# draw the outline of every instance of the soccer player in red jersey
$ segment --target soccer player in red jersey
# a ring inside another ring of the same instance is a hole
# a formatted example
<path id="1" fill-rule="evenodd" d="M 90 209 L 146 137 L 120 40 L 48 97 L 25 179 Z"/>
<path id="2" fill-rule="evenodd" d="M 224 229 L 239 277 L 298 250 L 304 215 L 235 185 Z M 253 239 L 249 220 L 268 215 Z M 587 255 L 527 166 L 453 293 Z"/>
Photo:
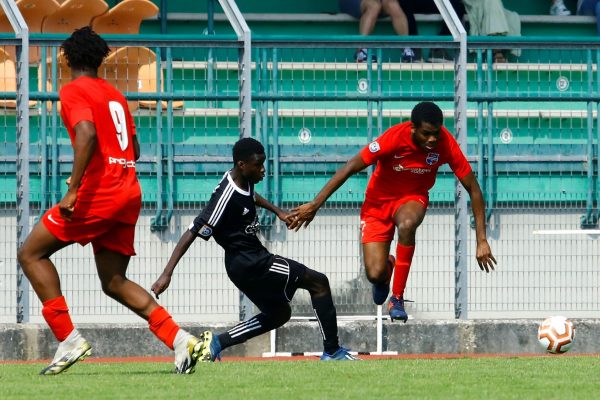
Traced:
<path id="1" fill-rule="evenodd" d="M 373 301 L 380 306 L 387 299 L 392 272 L 394 277 L 388 309 L 392 320 L 397 319 L 406 322 L 408 317 L 404 308 L 404 292 L 415 248 L 415 232 L 424 219 L 428 204 L 428 192 L 434 184 L 438 168 L 446 162 L 469 194 L 476 225 L 476 258 L 480 268 L 488 272 L 493 269 L 496 262 L 486 238 L 485 206 L 482 192 L 470 166 L 455 139 L 443 125 L 443 114 L 440 108 L 432 102 L 421 102 L 413 108 L 410 121 L 393 126 L 363 149 L 334 174 L 313 200 L 294 209 L 289 215 L 290 229 L 298 229 L 309 224 L 325 201 L 351 176 L 373 164 L 377 165 L 368 184 L 360 216 L 364 259 L 367 277 L 373 285 Z M 395 228 L 399 232 L 395 258 L 389 254 Z"/>
<path id="2" fill-rule="evenodd" d="M 150 330 L 169 347 L 175 350 L 176 373 L 192 373 L 200 353 L 201 341 L 178 327 L 167 311 L 158 304 L 147 291 L 126 277 L 129 260 L 136 253 L 133 246 L 136 223 L 141 209 L 141 189 L 137 179 L 135 167 L 140 151 L 133 120 L 124 97 L 119 91 L 97 75 L 97 70 L 109 52 L 108 44 L 87 26 L 77 30 L 63 42 L 61 47 L 72 73 L 72 80 L 60 90 L 61 116 L 70 137 L 74 152 L 74 158 L 68 191 L 59 203 L 45 213 L 18 251 L 18 261 L 43 305 L 42 314 L 60 344 L 50 365 L 40 372 L 44 375 L 59 374 L 76 362 L 91 354 L 91 346 L 74 327 L 62 292 L 58 273 L 50 258 L 57 251 L 74 243 L 84 245 L 92 243 L 98 275 L 105 293 L 148 321 Z"/>

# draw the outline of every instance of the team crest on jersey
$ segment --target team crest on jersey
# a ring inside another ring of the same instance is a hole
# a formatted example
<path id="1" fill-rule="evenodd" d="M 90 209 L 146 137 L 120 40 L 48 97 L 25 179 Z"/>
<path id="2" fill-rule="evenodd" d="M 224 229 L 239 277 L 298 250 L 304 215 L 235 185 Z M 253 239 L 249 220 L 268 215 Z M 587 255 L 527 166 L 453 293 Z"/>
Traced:
<path id="1" fill-rule="evenodd" d="M 426 159 L 426 161 L 428 165 L 432 165 L 438 162 L 439 160 L 439 153 L 428 153 Z"/>
<path id="2" fill-rule="evenodd" d="M 205 225 L 200 229 L 199 234 L 199 235 L 207 237 L 212 235 L 212 228 L 207 225 Z"/>
<path id="3" fill-rule="evenodd" d="M 369 150 L 373 153 L 378 152 L 380 150 L 380 146 L 378 142 L 376 141 L 374 141 L 369 144 Z"/>

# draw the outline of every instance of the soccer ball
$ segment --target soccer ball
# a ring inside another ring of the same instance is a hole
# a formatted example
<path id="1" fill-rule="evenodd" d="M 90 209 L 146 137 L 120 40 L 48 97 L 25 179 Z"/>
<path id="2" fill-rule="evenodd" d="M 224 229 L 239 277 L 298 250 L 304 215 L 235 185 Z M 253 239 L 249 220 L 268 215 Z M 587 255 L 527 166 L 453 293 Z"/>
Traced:
<path id="1" fill-rule="evenodd" d="M 575 330 L 572 322 L 566 318 L 561 316 L 554 316 L 546 319 L 539 325 L 538 332 L 538 339 L 540 344 L 549 352 L 554 354 L 567 352 L 572 346 L 575 335 Z"/>

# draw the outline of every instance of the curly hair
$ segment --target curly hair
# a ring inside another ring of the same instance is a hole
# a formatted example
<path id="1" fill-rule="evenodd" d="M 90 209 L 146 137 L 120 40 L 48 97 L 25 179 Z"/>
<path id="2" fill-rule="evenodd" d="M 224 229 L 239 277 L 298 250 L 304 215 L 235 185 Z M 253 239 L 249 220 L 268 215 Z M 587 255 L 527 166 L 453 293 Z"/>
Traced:
<path id="1" fill-rule="evenodd" d="M 443 113 L 441 109 L 435 104 L 431 102 L 421 102 L 414 107 L 411 114 L 411 121 L 416 128 L 420 127 L 422 122 L 426 122 L 431 124 L 435 126 L 441 126 L 443 123 Z"/>
<path id="2" fill-rule="evenodd" d="M 97 70 L 102 63 L 105 57 L 109 54 L 110 50 L 105 40 L 103 39 L 89 27 L 87 26 L 74 31 L 72 35 L 61 44 L 61 48 L 66 58 L 69 67 L 79 70 Z"/>

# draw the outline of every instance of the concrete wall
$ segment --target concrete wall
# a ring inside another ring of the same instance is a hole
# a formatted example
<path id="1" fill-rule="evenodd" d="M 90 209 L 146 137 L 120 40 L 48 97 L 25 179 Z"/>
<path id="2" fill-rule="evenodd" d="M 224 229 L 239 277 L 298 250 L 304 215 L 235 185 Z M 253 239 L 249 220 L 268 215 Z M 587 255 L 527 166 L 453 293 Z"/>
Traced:
<path id="1" fill-rule="evenodd" d="M 541 318 L 562 313 L 571 318 L 600 318 L 600 236 L 583 234 L 545 235 L 533 234 L 538 230 L 577 230 L 583 210 L 498 209 L 494 212 L 489 229 L 489 240 L 498 262 L 498 270 L 491 274 L 481 273 L 475 261 L 475 237 L 471 228 L 468 246 L 469 278 L 469 318 L 493 319 L 508 318 Z M 299 232 L 289 232 L 278 226 L 268 233 L 264 241 L 271 251 L 297 260 L 328 275 L 339 315 L 374 315 L 376 310 L 372 302 L 360 255 L 358 209 L 329 208 L 321 211 L 310 227 Z M 201 323 L 234 322 L 239 319 L 239 293 L 225 274 L 222 249 L 212 240 L 207 243 L 198 240 L 180 262 L 169 289 L 159 300 L 179 322 Z M 430 209 L 417 235 L 417 246 L 405 297 L 416 302 L 407 304 L 407 311 L 417 319 L 454 319 L 454 223 L 453 208 L 434 208 Z M 138 323 L 138 317 L 102 293 L 95 269 L 91 248 L 74 245 L 57 253 L 53 258 L 60 274 L 64 291 L 75 323 L 111 322 Z M 163 232 L 150 232 L 149 222 L 154 213 L 146 210 L 140 218 L 136 233 L 136 249 L 139 255 L 131 260 L 128 277 L 148 289 L 161 272 L 182 232 L 195 216 L 198 210 L 178 210 L 168 230 Z M 0 210 L 0 323 L 15 323 L 16 297 L 16 232 L 14 210 Z M 304 291 L 299 291 L 294 299 L 294 315 L 312 315 L 309 298 Z M 39 301 L 31 289 L 30 294 L 30 322 L 43 322 Z"/>
<path id="2" fill-rule="evenodd" d="M 432 354 L 545 353 L 537 340 L 538 320 L 513 320 L 443 321 L 427 320 L 411 321 L 406 324 L 383 322 L 383 350 L 407 354 Z M 173 353 L 152 335 L 145 324 L 82 324 L 77 327 L 93 346 L 93 357 L 169 356 Z M 40 324 L 1 324 L 0 329 L 0 360 L 31 360 L 52 358 L 58 344 L 47 327 Z M 292 321 L 276 331 L 276 352 L 310 352 L 322 351 L 321 337 L 316 322 L 296 322 Z M 355 351 L 372 352 L 376 350 L 376 326 L 374 321 L 340 321 L 339 334 L 341 344 Z M 600 353 L 600 319 L 573 319 L 576 335 L 571 353 Z M 259 356 L 271 350 L 269 333 L 225 350 L 223 356 Z M 207 329 L 220 332 L 230 328 L 232 324 L 183 324 L 184 328 L 196 335 Z"/>

